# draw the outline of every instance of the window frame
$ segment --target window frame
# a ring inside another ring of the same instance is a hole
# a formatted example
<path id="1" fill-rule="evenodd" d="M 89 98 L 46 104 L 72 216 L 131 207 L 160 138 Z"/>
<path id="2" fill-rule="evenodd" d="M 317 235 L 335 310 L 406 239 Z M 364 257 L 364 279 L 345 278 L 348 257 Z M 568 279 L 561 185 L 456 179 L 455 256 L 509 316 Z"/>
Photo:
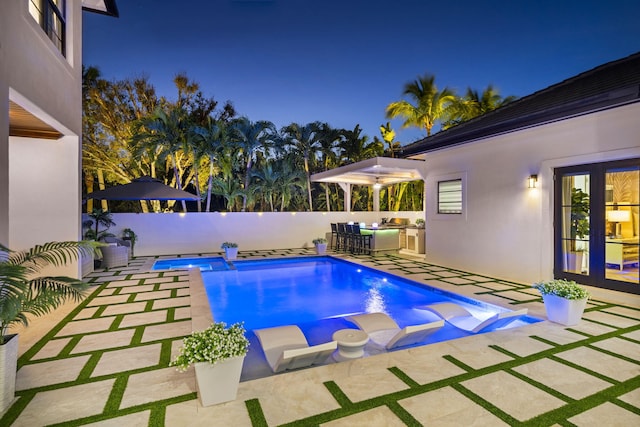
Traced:
<path id="1" fill-rule="evenodd" d="M 32 17 L 61 54 L 66 58 L 66 0 L 28 0 L 29 4 L 28 8 L 29 14 Z"/>
<path id="2" fill-rule="evenodd" d="M 462 215 L 464 212 L 464 184 L 463 180 L 460 176 L 459 178 L 448 179 L 438 180 L 436 184 L 437 202 L 436 213 L 439 215 Z M 441 195 L 445 193 L 451 194 L 454 193 L 459 193 L 459 200 L 449 201 L 445 202 L 441 201 Z M 449 191 L 445 191 L 447 192 L 441 190 L 441 184 L 447 184 L 450 183 L 459 183 L 459 190 Z M 460 206 L 459 210 L 443 210 L 441 205 L 442 203 L 455 204 Z"/>

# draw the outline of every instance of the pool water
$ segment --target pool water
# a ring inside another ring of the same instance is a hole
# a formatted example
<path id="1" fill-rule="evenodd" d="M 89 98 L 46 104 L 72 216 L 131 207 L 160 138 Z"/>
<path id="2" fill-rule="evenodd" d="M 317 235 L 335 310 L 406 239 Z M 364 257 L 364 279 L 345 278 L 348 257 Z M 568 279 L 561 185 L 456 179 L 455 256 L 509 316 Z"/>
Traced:
<path id="1" fill-rule="evenodd" d="M 288 259 L 249 261 L 234 261 L 235 270 L 206 272 L 202 275 L 214 320 L 228 323 L 244 322 L 251 344 L 243 372 L 243 380 L 264 376 L 264 365 L 259 369 L 255 366 L 263 356 L 252 329 L 294 324 L 301 328 L 311 345 L 329 341 L 336 330 L 357 327 L 343 318 L 353 314 L 380 312 L 386 313 L 402 327 L 438 320 L 433 314 L 412 307 L 446 301 L 461 304 L 479 318 L 485 319 L 506 309 L 434 288 L 417 282 L 387 274 L 342 260 L 329 257 L 305 257 Z M 470 335 L 446 323 L 443 328 L 429 337 L 423 344 L 437 342 Z M 525 317 L 508 325 L 514 327 L 540 320 L 530 317 Z M 267 375 L 272 374 L 267 365 Z"/>
<path id="2" fill-rule="evenodd" d="M 222 257 L 208 257 L 204 258 L 180 258 L 161 260 L 156 261 L 152 266 L 152 270 L 172 270 L 179 269 L 198 268 L 202 271 L 226 271 L 231 269 L 231 265 Z"/>

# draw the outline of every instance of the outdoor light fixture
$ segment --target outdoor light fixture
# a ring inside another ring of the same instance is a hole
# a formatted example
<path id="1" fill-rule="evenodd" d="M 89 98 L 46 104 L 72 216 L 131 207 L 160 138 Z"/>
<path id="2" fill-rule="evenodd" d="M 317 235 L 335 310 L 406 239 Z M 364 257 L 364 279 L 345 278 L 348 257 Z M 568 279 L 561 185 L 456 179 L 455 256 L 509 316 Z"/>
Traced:
<path id="1" fill-rule="evenodd" d="M 373 186 L 374 189 L 379 190 L 382 186 L 383 185 L 378 182 L 378 178 L 376 176 L 376 181 L 374 185 Z"/>
<path id="2" fill-rule="evenodd" d="M 537 175 L 530 175 L 527 180 L 528 184 L 528 188 L 535 188 L 537 187 L 538 177 Z"/>

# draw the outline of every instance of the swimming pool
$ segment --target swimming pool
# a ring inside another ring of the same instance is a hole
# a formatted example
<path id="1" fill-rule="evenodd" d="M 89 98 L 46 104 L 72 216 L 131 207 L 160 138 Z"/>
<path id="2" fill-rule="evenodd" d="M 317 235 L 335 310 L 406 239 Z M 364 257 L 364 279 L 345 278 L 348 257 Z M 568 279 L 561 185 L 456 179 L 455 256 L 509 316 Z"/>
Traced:
<path id="1" fill-rule="evenodd" d="M 450 300 L 462 305 L 477 317 L 485 319 L 498 312 L 507 311 L 503 308 L 430 287 L 426 285 L 332 257 L 304 257 L 283 259 L 250 261 L 233 261 L 233 270 L 201 273 L 214 319 L 228 323 L 244 322 L 251 344 L 250 353 L 243 369 L 243 380 L 265 376 L 264 372 L 258 376 L 255 365 L 263 357 L 252 329 L 295 324 L 302 329 L 311 345 L 329 341 L 336 330 L 356 327 L 344 317 L 365 312 L 385 312 L 402 327 L 436 320 L 430 313 L 412 307 Z M 423 344 L 437 342 L 470 335 L 448 324 L 444 328 L 433 334 Z M 526 317 L 511 324 L 513 327 L 538 321 L 534 318 Z"/>

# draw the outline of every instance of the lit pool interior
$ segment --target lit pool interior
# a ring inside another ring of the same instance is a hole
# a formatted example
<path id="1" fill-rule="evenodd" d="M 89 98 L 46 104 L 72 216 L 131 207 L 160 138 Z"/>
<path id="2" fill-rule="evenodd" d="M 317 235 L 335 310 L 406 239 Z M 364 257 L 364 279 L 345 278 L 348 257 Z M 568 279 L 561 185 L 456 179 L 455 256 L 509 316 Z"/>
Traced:
<path id="1" fill-rule="evenodd" d="M 233 269 L 222 271 L 203 271 L 202 275 L 214 320 L 229 323 L 244 322 L 251 344 L 243 369 L 242 381 L 272 375 L 252 329 L 294 324 L 300 326 L 311 346 L 331 340 L 332 333 L 340 329 L 357 327 L 343 318 L 353 314 L 376 312 L 385 312 L 402 327 L 439 320 L 432 314 L 412 307 L 447 301 L 461 304 L 479 318 L 485 319 L 498 312 L 508 311 L 500 307 L 430 287 L 426 285 L 332 257 L 303 257 L 271 260 L 249 260 L 233 261 Z M 470 334 L 446 323 L 443 328 L 433 334 L 421 345 L 467 336 Z M 508 326 L 515 327 L 540 320 L 526 315 Z"/>
<path id="2" fill-rule="evenodd" d="M 176 258 L 156 261 L 152 266 L 152 270 L 170 270 L 181 269 L 198 268 L 202 271 L 225 271 L 231 269 L 231 265 L 222 257 L 204 257 L 202 258 Z"/>

